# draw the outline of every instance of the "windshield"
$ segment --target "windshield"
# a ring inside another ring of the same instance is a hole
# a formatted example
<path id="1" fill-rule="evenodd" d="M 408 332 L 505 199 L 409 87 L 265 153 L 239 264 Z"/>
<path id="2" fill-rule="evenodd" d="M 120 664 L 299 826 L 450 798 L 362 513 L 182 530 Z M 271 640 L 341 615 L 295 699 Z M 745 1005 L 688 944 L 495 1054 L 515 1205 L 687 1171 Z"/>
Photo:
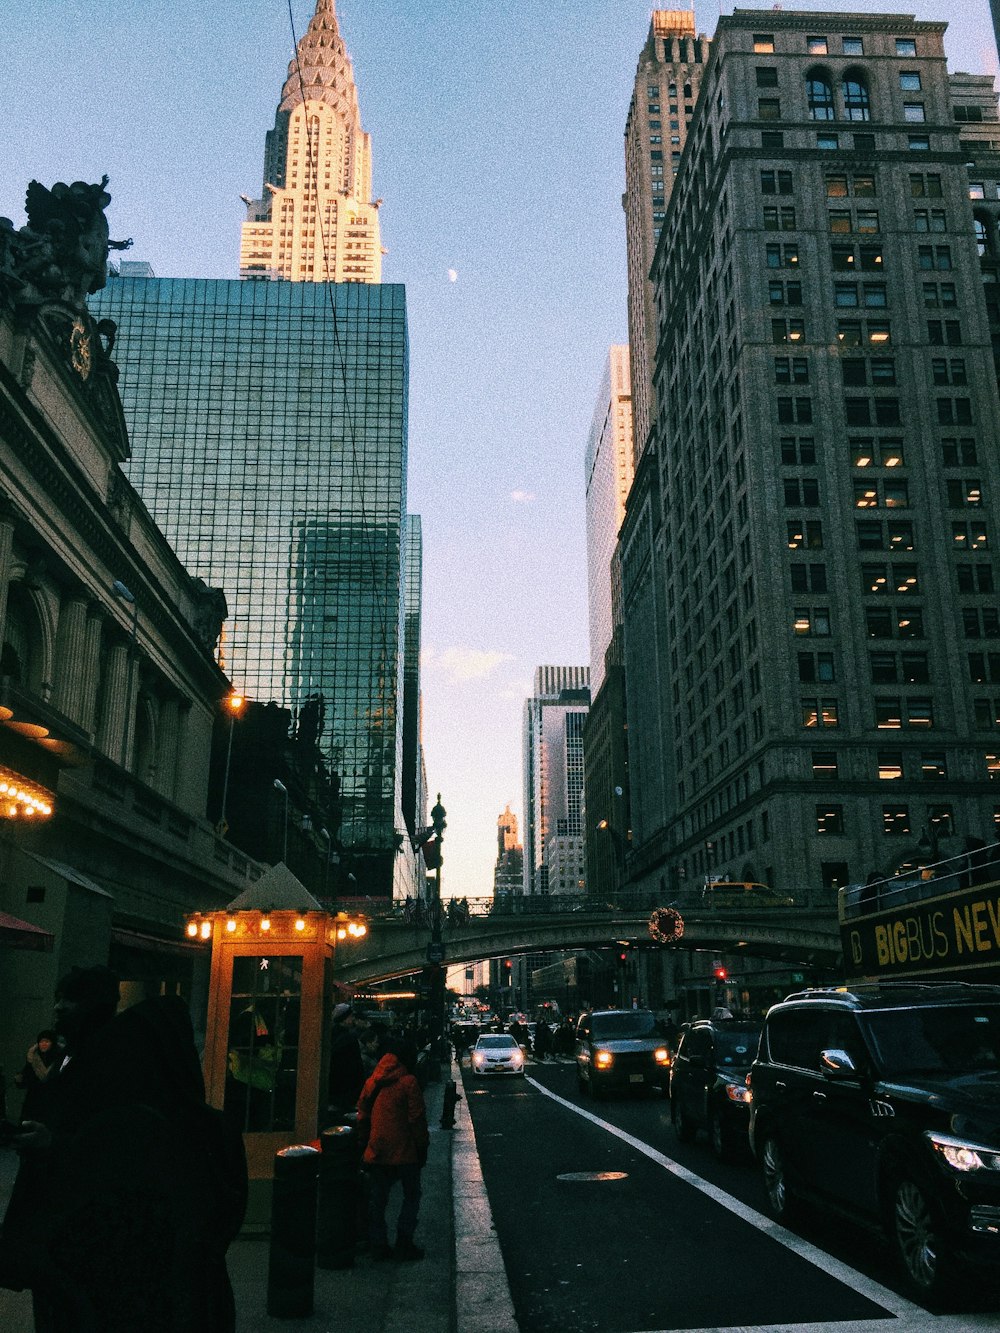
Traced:
<path id="1" fill-rule="evenodd" d="M 747 1030 L 736 1032 L 717 1029 L 715 1034 L 716 1060 L 717 1066 L 731 1068 L 749 1068 L 756 1056 L 759 1042 L 759 1030 Z"/>
<path id="2" fill-rule="evenodd" d="M 877 1064 L 883 1076 L 898 1077 L 903 1075 L 980 1073 L 1000 1071 L 1000 1005 L 949 1005 L 945 1006 L 868 1013 L 863 1019 L 876 1055 Z"/>
<path id="3" fill-rule="evenodd" d="M 592 1035 L 595 1040 L 601 1041 L 650 1037 L 656 1035 L 656 1025 L 654 1015 L 649 1011 L 624 1011 L 619 1013 L 594 1014 L 592 1020 Z"/>
<path id="4" fill-rule="evenodd" d="M 508 1048 L 518 1045 L 512 1037 L 503 1035 L 488 1035 L 480 1038 L 477 1045 L 482 1048 L 499 1049 Z"/>

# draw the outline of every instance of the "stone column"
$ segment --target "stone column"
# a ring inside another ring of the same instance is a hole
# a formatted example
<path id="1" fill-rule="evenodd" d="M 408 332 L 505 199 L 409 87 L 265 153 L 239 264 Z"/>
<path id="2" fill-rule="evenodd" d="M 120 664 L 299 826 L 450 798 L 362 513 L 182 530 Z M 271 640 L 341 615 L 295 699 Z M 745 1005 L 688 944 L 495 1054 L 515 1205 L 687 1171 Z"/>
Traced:
<path id="1" fill-rule="evenodd" d="M 167 799 L 174 800 L 176 772 L 178 761 L 179 717 L 179 702 L 175 697 L 162 701 L 160 708 L 158 735 L 158 757 L 157 761 L 159 790 Z"/>
<path id="2" fill-rule="evenodd" d="M 95 715 L 100 669 L 100 649 L 104 610 L 98 603 L 89 603 L 79 672 L 78 701 L 78 721 L 94 737 L 100 720 Z"/>
<path id="3" fill-rule="evenodd" d="M 13 567 L 13 547 L 14 525 L 13 516 L 6 501 L 0 497 L 0 649 L 4 641 L 8 593 Z"/>
<path id="4" fill-rule="evenodd" d="M 106 655 L 103 700 L 104 705 L 98 738 L 99 748 L 115 763 L 122 764 L 127 711 L 130 701 L 130 681 L 129 644 L 122 642 L 112 645 Z"/>
<path id="5" fill-rule="evenodd" d="M 81 703 L 84 685 L 85 649 L 87 634 L 87 598 L 75 593 L 61 602 L 57 634 L 53 705 L 75 722 L 81 721 Z"/>

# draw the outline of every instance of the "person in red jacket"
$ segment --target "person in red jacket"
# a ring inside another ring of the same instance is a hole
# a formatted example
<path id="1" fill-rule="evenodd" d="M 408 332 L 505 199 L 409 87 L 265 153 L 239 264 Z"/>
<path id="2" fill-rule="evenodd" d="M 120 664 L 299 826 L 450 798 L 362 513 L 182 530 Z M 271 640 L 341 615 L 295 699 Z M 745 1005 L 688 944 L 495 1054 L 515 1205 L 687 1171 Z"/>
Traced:
<path id="1" fill-rule="evenodd" d="M 420 1174 L 427 1157 L 429 1138 L 424 1098 L 414 1073 L 417 1054 L 410 1043 L 389 1037 L 383 1055 L 362 1090 L 358 1103 L 358 1133 L 368 1138 L 363 1158 L 369 1177 L 369 1241 L 374 1259 L 420 1260 L 425 1251 L 414 1242 L 421 1193 Z M 398 1219 L 395 1248 L 390 1250 L 386 1221 L 386 1212 L 392 1187 L 398 1181 L 402 1186 L 403 1199 Z"/>

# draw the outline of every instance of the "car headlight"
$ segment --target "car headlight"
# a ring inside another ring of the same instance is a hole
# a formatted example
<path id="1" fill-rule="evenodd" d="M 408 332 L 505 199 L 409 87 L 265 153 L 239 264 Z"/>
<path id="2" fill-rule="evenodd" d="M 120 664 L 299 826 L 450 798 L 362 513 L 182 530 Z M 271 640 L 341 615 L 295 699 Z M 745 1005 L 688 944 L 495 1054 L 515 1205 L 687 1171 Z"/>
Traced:
<path id="1" fill-rule="evenodd" d="M 523 1065 L 524 1059 L 523 1052 L 517 1051 L 512 1056 L 512 1064 L 516 1067 Z"/>
<path id="2" fill-rule="evenodd" d="M 743 1084 L 738 1084 L 725 1083 L 725 1094 L 730 1101 L 743 1104 L 749 1104 L 752 1100 L 752 1095 L 749 1088 Z"/>
<path id="3" fill-rule="evenodd" d="M 925 1136 L 947 1164 L 956 1171 L 965 1172 L 980 1170 L 1000 1171 L 1000 1152 L 984 1146 L 973 1144 L 955 1137 L 935 1132 L 927 1132 Z"/>
<path id="4" fill-rule="evenodd" d="M 479 1066 L 483 1064 L 485 1057 L 482 1052 L 473 1052 L 472 1059 L 474 1065 Z"/>
<path id="5" fill-rule="evenodd" d="M 613 1063 L 614 1058 L 611 1052 L 603 1050 L 597 1050 L 594 1055 L 594 1063 L 597 1068 L 602 1069 L 609 1068 Z"/>
<path id="6" fill-rule="evenodd" d="M 669 1065 L 670 1061 L 670 1054 L 668 1049 L 664 1047 L 659 1047 L 654 1052 L 654 1061 L 658 1064 Z"/>

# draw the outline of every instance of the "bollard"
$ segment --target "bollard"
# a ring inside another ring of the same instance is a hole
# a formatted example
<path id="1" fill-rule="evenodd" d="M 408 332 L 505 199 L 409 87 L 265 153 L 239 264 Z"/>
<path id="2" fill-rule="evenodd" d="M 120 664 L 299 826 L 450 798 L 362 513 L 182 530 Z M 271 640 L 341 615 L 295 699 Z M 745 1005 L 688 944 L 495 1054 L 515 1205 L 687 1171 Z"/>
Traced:
<path id="1" fill-rule="evenodd" d="M 280 1318 L 307 1317 L 313 1313 L 314 1295 L 314 1265 L 317 1176 L 320 1154 L 316 1148 L 298 1144 L 281 1150 L 275 1155 L 267 1297 L 267 1315 Z"/>
<path id="2" fill-rule="evenodd" d="M 317 1265 L 324 1269 L 346 1269 L 353 1265 L 359 1212 L 360 1178 L 360 1155 L 358 1151 L 358 1137 L 351 1125 L 334 1125 L 324 1130 L 320 1137 L 322 1151 L 319 1166 L 315 1244 Z"/>
<path id="3" fill-rule="evenodd" d="M 455 1080 L 448 1080 L 445 1084 L 441 1119 L 440 1124 L 441 1129 L 449 1129 L 454 1127 L 457 1101 L 461 1100 Z"/>

